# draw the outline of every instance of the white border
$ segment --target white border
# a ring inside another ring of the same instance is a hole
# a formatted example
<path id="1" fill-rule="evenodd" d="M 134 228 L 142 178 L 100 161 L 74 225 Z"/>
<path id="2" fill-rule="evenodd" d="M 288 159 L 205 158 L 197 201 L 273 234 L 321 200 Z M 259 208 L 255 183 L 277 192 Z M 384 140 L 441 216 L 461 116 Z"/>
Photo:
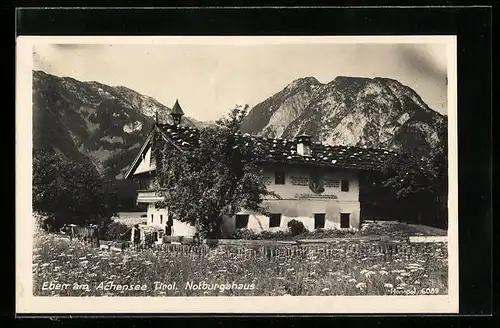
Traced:
<path id="1" fill-rule="evenodd" d="M 116 36 L 36 36 L 30 37 L 22 36 L 17 38 L 16 73 L 16 220 L 16 310 L 17 314 L 40 313 L 188 313 L 303 313 L 307 314 L 336 313 L 458 313 L 458 200 L 457 97 L 456 36 L 302 36 L 298 37 L 286 36 L 176 36 L 172 37 Z M 223 44 L 241 45 L 266 44 L 342 43 L 427 43 L 446 43 L 448 54 L 448 107 L 449 195 L 448 203 L 449 215 L 448 245 L 449 257 L 449 294 L 444 296 L 314 296 L 242 297 L 132 297 L 128 298 L 112 297 L 33 297 L 32 292 L 32 240 L 27 233 L 33 229 L 31 206 L 32 202 L 32 86 L 33 46 L 37 43 L 83 44 Z"/>

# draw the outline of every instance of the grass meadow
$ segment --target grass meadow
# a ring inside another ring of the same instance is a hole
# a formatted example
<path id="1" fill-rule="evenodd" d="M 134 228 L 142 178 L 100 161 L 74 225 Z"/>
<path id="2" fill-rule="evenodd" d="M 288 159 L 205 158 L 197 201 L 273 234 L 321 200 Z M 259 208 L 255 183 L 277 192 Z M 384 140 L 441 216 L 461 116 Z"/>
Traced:
<path id="1" fill-rule="evenodd" d="M 155 249 L 129 250 L 117 252 L 95 248 L 76 240 L 71 241 L 56 235 L 40 233 L 35 236 L 33 260 L 34 296 L 244 296 L 268 296 L 291 295 L 309 296 L 330 295 L 400 295 L 447 294 L 448 257 L 446 243 L 430 243 L 413 245 L 411 254 L 401 252 L 387 256 L 376 243 L 371 242 L 350 247 L 353 241 L 340 241 L 323 246 L 306 246 L 301 252 L 288 246 L 277 246 L 281 255 L 271 257 L 259 255 L 243 246 L 233 247 L 217 247 L 204 252 L 179 252 Z M 219 288 L 215 284 L 237 286 L 229 288 Z"/>

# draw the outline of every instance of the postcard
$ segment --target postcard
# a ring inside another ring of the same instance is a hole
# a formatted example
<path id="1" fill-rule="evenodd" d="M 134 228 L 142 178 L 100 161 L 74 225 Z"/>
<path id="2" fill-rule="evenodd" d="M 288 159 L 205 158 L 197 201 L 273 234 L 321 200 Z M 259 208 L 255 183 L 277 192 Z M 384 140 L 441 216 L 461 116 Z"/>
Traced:
<path id="1" fill-rule="evenodd" d="M 17 37 L 16 134 L 16 313 L 41 313 L 256 313 L 330 314 L 335 313 L 458 313 L 457 77 L 455 36 L 21 36 Z"/>

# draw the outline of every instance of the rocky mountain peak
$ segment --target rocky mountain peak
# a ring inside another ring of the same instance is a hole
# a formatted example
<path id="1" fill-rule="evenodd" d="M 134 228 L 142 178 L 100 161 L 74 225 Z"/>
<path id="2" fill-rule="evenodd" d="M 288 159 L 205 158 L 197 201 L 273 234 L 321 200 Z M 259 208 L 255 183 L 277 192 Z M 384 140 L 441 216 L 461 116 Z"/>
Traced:
<path id="1" fill-rule="evenodd" d="M 290 138 L 303 133 L 311 135 L 313 140 L 336 145 L 358 146 L 388 149 L 413 153 L 420 155 L 431 153 L 435 147 L 444 147 L 446 120 L 442 115 L 430 109 L 415 91 L 394 79 L 381 77 L 372 78 L 360 77 L 339 76 L 328 83 L 322 85 L 316 78 L 308 77 L 295 80 L 283 90 L 260 103 L 251 109 L 243 127 L 244 132 L 275 138 Z"/>
<path id="2" fill-rule="evenodd" d="M 288 90 L 304 87 L 317 86 L 318 86 L 323 84 L 314 77 L 302 77 L 304 78 L 299 78 L 294 80 L 284 88 Z"/>

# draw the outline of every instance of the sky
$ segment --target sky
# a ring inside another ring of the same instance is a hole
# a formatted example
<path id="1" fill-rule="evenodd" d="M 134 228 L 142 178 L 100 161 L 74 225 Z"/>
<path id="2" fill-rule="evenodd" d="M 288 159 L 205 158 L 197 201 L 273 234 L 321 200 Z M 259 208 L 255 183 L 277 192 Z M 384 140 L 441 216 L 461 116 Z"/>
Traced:
<path id="1" fill-rule="evenodd" d="M 280 91 L 288 84 L 297 78 L 313 76 L 324 84 L 339 76 L 376 77 L 393 78 L 414 89 L 431 108 L 443 114 L 447 114 L 447 53 L 445 43 L 413 44 L 325 43 L 308 44 L 209 44 L 68 44 L 38 43 L 33 48 L 34 69 L 58 76 L 69 76 L 81 81 L 96 81 L 113 86 L 125 86 L 156 99 L 171 109 L 177 98 L 187 116 L 204 121 L 215 120 L 235 106 L 247 104 L 251 107 Z"/>

